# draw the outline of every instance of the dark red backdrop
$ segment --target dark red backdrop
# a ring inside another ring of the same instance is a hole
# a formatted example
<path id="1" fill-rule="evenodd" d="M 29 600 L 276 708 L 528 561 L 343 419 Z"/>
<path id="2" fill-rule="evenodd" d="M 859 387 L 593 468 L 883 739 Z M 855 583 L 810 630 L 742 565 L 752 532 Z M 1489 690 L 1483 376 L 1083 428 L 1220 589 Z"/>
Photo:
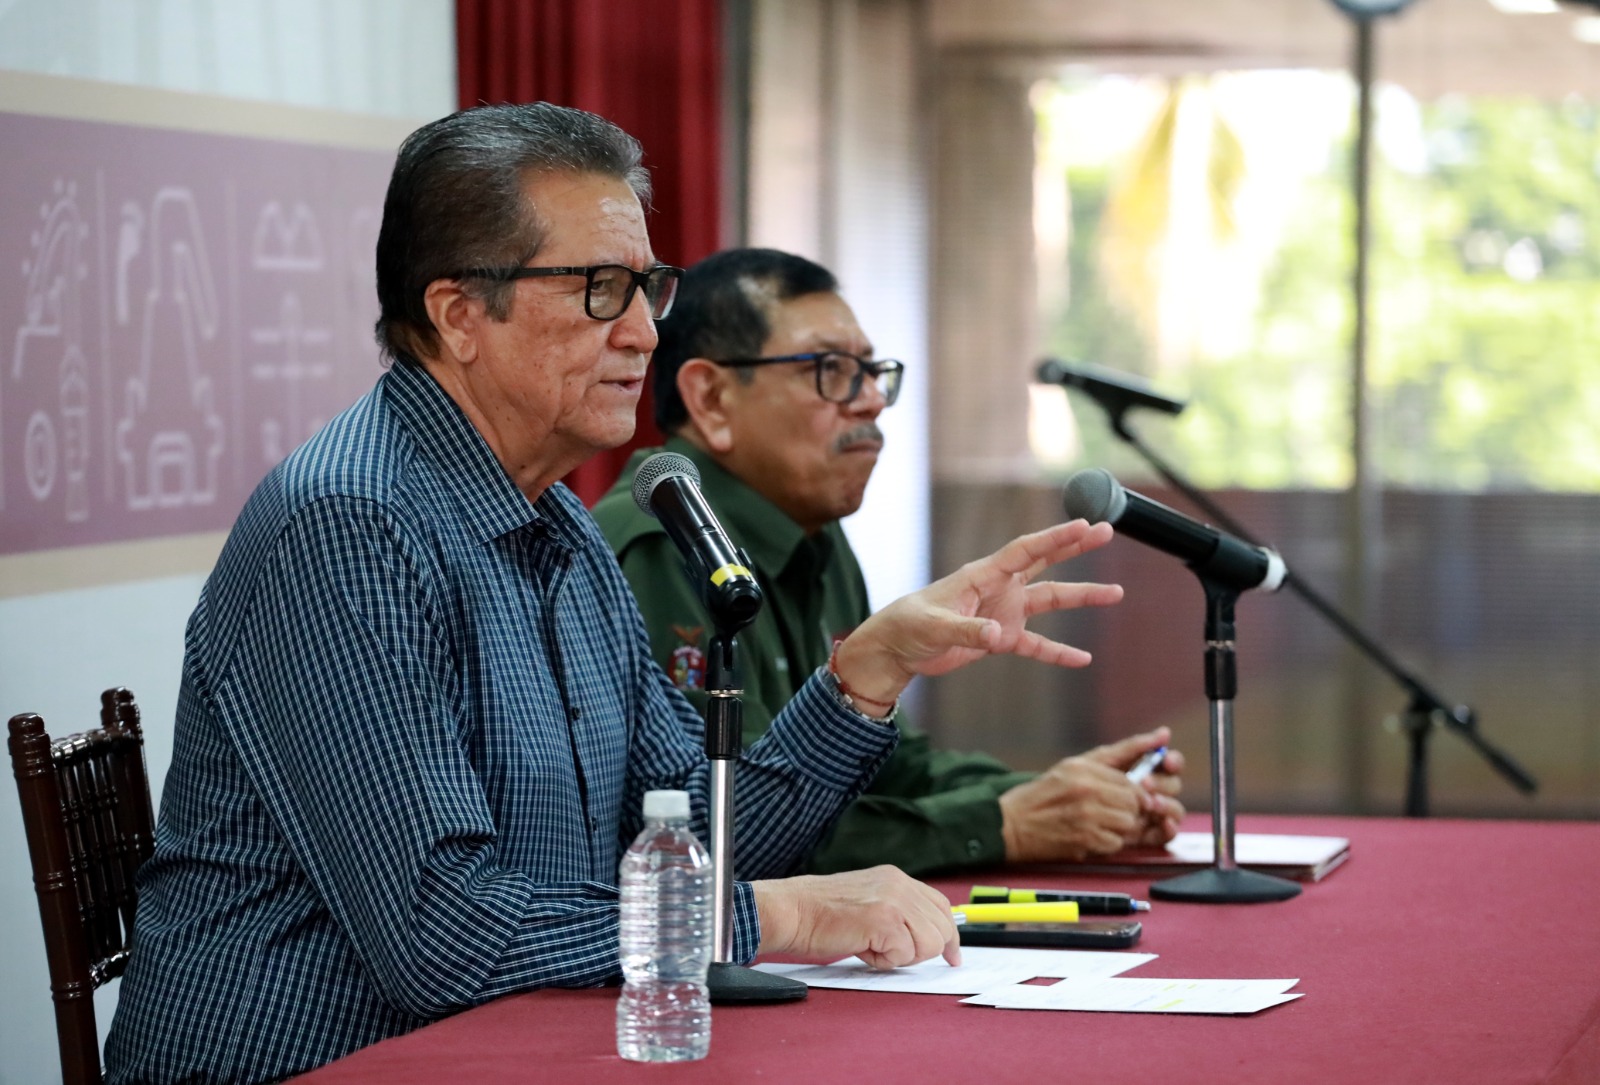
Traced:
<path id="1" fill-rule="evenodd" d="M 642 142 L 655 189 L 649 224 L 654 250 L 661 261 L 687 266 L 720 248 L 722 6 L 719 0 L 605 0 L 457 0 L 458 98 L 463 108 L 482 103 L 548 101 L 590 110 L 612 120 Z M 592 504 L 615 479 L 632 448 L 659 442 L 647 389 L 635 438 L 628 446 L 595 456 L 566 480 L 586 503 Z"/>

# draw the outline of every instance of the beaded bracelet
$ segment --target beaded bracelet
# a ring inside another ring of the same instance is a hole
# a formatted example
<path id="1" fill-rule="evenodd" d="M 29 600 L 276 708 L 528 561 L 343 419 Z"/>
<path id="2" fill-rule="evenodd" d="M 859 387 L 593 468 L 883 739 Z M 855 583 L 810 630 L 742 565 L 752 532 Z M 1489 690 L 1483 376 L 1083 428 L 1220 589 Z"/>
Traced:
<path id="1" fill-rule="evenodd" d="M 851 710 L 877 722 L 887 722 L 892 719 L 898 706 L 898 699 L 887 702 L 864 696 L 850 689 L 839 674 L 836 663 L 837 652 L 842 641 L 836 640 L 829 657 L 826 672 L 831 679 L 838 696 Z M 865 708 L 883 709 L 882 715 L 864 710 Z"/>

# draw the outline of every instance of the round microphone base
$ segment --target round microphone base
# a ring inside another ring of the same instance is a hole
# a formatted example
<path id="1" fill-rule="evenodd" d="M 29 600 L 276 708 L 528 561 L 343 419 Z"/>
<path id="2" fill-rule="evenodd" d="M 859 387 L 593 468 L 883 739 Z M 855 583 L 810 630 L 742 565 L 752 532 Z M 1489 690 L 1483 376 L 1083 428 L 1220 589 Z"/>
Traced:
<path id="1" fill-rule="evenodd" d="M 1150 896 L 1163 900 L 1206 903 L 1251 903 L 1288 900 L 1300 894 L 1302 886 L 1292 881 L 1247 870 L 1210 868 L 1151 884 Z"/>

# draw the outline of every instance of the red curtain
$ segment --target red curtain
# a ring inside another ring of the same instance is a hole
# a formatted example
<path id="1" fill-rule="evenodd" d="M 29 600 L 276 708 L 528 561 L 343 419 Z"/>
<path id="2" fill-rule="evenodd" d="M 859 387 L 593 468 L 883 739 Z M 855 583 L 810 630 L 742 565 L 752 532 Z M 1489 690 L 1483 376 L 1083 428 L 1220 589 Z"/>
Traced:
<path id="1" fill-rule="evenodd" d="M 457 0 L 458 85 L 460 105 L 544 100 L 585 109 L 608 118 L 641 141 L 655 190 L 648 219 L 653 248 L 661 261 L 687 266 L 720 248 L 722 3 L 716 0 Z M 632 449 L 660 442 L 647 387 L 634 440 L 626 447 L 598 454 L 565 480 L 586 503 L 593 504 L 615 480 Z"/>

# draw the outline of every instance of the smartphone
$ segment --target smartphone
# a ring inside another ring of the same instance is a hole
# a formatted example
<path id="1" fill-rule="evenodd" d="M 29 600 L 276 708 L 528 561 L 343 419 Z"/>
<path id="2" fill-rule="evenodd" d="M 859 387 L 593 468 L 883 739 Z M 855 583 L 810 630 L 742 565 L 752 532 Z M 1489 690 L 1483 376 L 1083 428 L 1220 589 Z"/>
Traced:
<path id="1" fill-rule="evenodd" d="M 1130 920 L 1088 920 L 1069 923 L 1018 922 L 1006 923 L 968 923 L 958 927 L 961 944 L 979 946 L 1008 946 L 1054 948 L 1109 949 L 1127 948 L 1136 944 L 1142 932 L 1142 923 Z"/>

